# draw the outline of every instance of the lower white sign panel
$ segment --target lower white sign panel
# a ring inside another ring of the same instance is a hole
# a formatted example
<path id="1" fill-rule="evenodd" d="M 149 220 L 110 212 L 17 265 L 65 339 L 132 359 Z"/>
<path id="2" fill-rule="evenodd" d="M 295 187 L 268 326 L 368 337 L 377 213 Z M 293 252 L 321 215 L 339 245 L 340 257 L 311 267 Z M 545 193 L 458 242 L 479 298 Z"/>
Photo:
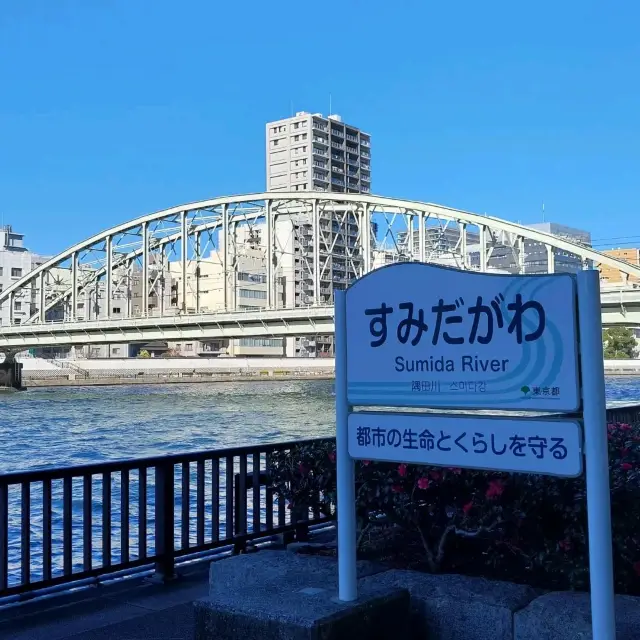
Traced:
<path id="1" fill-rule="evenodd" d="M 492 417 L 467 417 L 398 413 L 357 413 L 350 414 L 348 419 L 349 439 L 349 453 L 352 458 L 372 460 L 529 473 L 574 477 L 582 474 L 582 438 L 580 424 L 574 420 L 547 420 Z"/>

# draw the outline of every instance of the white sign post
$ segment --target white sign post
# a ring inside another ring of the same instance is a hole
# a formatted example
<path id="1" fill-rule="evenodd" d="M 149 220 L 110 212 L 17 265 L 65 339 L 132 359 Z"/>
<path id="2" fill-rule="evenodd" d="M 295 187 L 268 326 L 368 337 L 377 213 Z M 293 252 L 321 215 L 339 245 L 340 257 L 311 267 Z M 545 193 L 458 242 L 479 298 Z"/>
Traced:
<path id="1" fill-rule="evenodd" d="M 517 276 L 483 274 L 418 263 L 400 263 L 370 272 L 345 291 L 335 291 L 336 327 L 336 396 L 339 580 L 339 599 L 347 601 L 357 599 L 354 458 L 555 475 L 568 477 L 582 474 L 582 453 L 586 453 L 593 631 L 596 640 L 615 637 L 607 447 L 598 273 Z M 508 416 L 351 411 L 351 406 L 510 411 Z M 574 417 L 583 409 L 585 439 L 583 451 L 580 422 Z M 544 412 L 574 414 L 565 419 L 545 417 Z M 580 330 L 581 366 L 578 362 L 578 323 Z M 521 412 L 542 412 L 534 418 L 523 416 Z"/>

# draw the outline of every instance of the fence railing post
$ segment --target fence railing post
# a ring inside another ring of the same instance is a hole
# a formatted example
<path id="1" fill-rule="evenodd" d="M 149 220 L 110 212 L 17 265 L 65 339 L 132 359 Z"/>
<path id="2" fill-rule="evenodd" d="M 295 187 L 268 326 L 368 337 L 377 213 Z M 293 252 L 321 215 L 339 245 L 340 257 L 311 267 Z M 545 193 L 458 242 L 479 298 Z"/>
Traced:
<path id="1" fill-rule="evenodd" d="M 156 554 L 155 579 L 163 581 L 172 580 L 175 576 L 174 501 L 175 484 L 174 475 L 174 462 L 167 461 L 159 463 L 155 466 L 155 536 Z"/>

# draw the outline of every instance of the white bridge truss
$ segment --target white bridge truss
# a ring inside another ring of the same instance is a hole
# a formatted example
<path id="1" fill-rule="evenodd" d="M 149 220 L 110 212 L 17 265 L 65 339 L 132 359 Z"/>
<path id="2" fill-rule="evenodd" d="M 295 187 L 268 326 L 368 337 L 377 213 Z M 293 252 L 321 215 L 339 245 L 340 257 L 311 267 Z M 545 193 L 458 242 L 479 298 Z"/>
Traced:
<path id="1" fill-rule="evenodd" d="M 0 306 L 9 305 L 9 325 L 0 327 L 0 349 L 23 349 L 42 346 L 145 342 L 155 340 L 307 336 L 333 333 L 333 289 L 346 287 L 351 280 L 389 262 L 417 260 L 484 272 L 549 273 L 608 265 L 623 274 L 623 281 L 640 281 L 640 268 L 577 243 L 504 220 L 432 204 L 359 194 L 275 192 L 216 198 L 156 212 L 109 229 L 67 249 L 12 284 L 0 294 Z M 603 294 L 604 324 L 640 325 L 640 293 L 625 289 Z M 248 305 L 241 297 L 251 288 L 260 304 Z"/>

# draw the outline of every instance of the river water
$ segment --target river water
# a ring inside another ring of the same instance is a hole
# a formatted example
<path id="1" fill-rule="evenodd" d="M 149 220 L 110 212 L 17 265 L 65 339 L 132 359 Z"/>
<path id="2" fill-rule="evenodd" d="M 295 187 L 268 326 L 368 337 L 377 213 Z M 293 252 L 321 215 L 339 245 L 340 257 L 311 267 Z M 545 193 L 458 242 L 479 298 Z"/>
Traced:
<path id="1" fill-rule="evenodd" d="M 193 451 L 333 435 L 335 431 L 333 381 L 290 381 L 162 385 L 32 389 L 22 393 L 0 395 L 0 473 Z M 8 492 L 8 573 L 10 586 L 19 585 L 22 579 L 20 534 L 23 502 L 19 485 L 12 485 Z M 42 485 L 33 483 L 30 492 L 30 574 L 32 583 L 43 578 L 43 525 Z M 79 478 L 72 486 L 72 565 L 74 574 L 83 570 L 83 532 L 82 525 L 83 485 Z M 61 575 L 63 567 L 62 544 L 62 484 L 55 480 L 52 487 L 52 562 L 54 575 Z M 640 378 L 611 377 L 607 381 L 607 397 L 610 404 L 640 402 Z M 92 557 L 95 567 L 103 563 L 101 535 L 101 480 L 98 476 L 92 484 Z M 112 476 L 112 563 L 119 562 L 121 546 L 120 513 L 120 476 Z M 129 545 L 134 560 L 139 541 L 137 502 L 139 476 L 132 471 Z M 225 494 L 220 493 L 218 504 L 214 504 L 210 494 L 211 478 L 207 475 L 205 494 L 207 531 L 211 531 L 213 510 L 217 509 L 221 537 L 225 531 Z M 195 490 L 190 496 L 190 541 L 195 544 Z M 153 518 L 148 515 L 147 539 L 150 554 L 155 544 Z M 151 474 L 148 479 L 149 514 L 154 514 L 153 478 Z M 266 494 L 261 493 L 261 519 L 265 519 Z M 181 499 L 179 491 L 176 497 L 176 513 L 180 513 Z M 180 547 L 179 532 L 176 528 L 176 546 Z M 249 505 L 248 522 L 252 523 L 252 511 Z M 219 482 L 223 488 L 225 479 L 221 474 Z M 195 477 L 190 477 L 190 484 L 194 487 Z"/>
<path id="2" fill-rule="evenodd" d="M 25 392 L 0 396 L 0 436 L 4 445 L 0 448 L 0 473 L 52 466 L 63 466 L 117 459 L 130 458 L 334 435 L 334 410 L 333 381 L 291 381 L 161 385 L 30 389 Z M 608 377 L 607 382 L 608 403 L 640 402 L 640 377 Z"/>

